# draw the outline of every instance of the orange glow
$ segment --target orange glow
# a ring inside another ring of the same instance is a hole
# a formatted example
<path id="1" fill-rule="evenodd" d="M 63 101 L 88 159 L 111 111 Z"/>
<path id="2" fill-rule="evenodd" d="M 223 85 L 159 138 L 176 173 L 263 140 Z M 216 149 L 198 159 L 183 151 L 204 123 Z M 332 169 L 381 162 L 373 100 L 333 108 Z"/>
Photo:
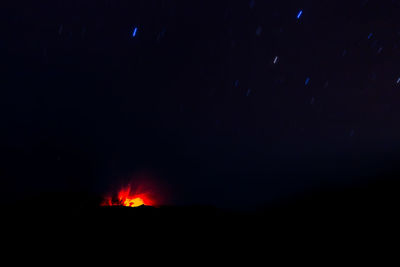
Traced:
<path id="1" fill-rule="evenodd" d="M 130 185 L 125 188 L 122 188 L 118 193 L 117 198 L 109 197 L 105 197 L 102 203 L 101 202 L 101 206 L 117 206 L 136 207 L 144 205 L 149 206 L 154 206 L 155 204 L 150 195 L 148 192 L 144 192 L 140 193 L 136 192 L 132 192 L 131 187 Z"/>

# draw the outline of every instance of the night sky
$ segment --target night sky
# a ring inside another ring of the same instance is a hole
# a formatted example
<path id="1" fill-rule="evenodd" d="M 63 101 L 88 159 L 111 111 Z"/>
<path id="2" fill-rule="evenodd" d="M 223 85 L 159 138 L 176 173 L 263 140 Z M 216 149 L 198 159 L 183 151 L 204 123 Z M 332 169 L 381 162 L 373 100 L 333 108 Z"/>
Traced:
<path id="1" fill-rule="evenodd" d="M 44 1 L 9 1 L 0 8 L 0 153 L 1 201 L 12 201 L 45 192 L 81 192 L 101 195 L 117 184 L 140 176 L 153 177 L 170 204 L 208 204 L 226 207 L 260 205 L 320 188 L 346 187 L 378 179 L 389 170 L 396 169 L 396 160 L 400 158 L 400 1 L 380 0 L 295 0 L 291 1 L 243 0 L 194 0 L 188 1 L 166 0 L 117 1 L 109 0 L 48 0 Z"/>

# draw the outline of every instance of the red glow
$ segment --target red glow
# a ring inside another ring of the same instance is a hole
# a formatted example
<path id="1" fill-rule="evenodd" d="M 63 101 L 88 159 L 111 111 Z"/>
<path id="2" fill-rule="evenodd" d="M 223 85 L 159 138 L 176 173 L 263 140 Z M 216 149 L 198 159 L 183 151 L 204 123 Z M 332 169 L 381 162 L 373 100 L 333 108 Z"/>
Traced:
<path id="1" fill-rule="evenodd" d="M 140 192 L 132 190 L 130 185 L 128 185 L 120 190 L 118 193 L 117 197 L 105 197 L 102 203 L 101 202 L 101 206 L 119 206 L 136 207 L 144 205 L 149 206 L 155 206 L 156 204 L 154 200 L 149 192 Z"/>

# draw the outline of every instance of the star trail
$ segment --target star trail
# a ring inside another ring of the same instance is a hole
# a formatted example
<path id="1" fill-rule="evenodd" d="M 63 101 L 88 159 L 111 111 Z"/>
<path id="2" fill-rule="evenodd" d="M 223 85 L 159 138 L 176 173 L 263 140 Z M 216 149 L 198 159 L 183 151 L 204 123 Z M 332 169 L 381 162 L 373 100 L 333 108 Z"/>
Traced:
<path id="1" fill-rule="evenodd" d="M 208 203 L 229 206 L 235 205 L 239 194 L 243 205 L 266 202 L 324 185 L 342 186 L 376 173 L 383 157 L 394 157 L 399 153 L 400 75 L 400 2 L 391 0 L 319 1 L 263 1 L 259 0 L 227 1 L 111 1 L 50 1 L 46 5 L 25 1 L 20 5 L 11 2 L 2 9 L 3 29 L 0 42 L 2 63 L 1 96 L 3 168 L 6 175 L 5 191 L 86 190 L 100 191 L 118 179 L 123 179 L 140 170 L 153 170 L 173 188 L 177 188 L 178 202 L 200 203 L 206 194 Z"/>

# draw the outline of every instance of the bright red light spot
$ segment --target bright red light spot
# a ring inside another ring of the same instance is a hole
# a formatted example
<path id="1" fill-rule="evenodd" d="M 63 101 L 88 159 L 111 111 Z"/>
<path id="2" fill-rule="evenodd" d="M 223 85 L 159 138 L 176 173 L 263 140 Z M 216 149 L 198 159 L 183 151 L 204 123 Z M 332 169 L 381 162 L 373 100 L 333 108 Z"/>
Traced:
<path id="1" fill-rule="evenodd" d="M 101 206 L 119 206 L 136 207 L 144 205 L 149 206 L 155 206 L 156 204 L 151 195 L 149 192 L 140 192 L 132 190 L 130 185 L 128 185 L 128 186 L 121 189 L 118 193 L 117 197 L 105 197 L 102 203 L 101 202 Z"/>

